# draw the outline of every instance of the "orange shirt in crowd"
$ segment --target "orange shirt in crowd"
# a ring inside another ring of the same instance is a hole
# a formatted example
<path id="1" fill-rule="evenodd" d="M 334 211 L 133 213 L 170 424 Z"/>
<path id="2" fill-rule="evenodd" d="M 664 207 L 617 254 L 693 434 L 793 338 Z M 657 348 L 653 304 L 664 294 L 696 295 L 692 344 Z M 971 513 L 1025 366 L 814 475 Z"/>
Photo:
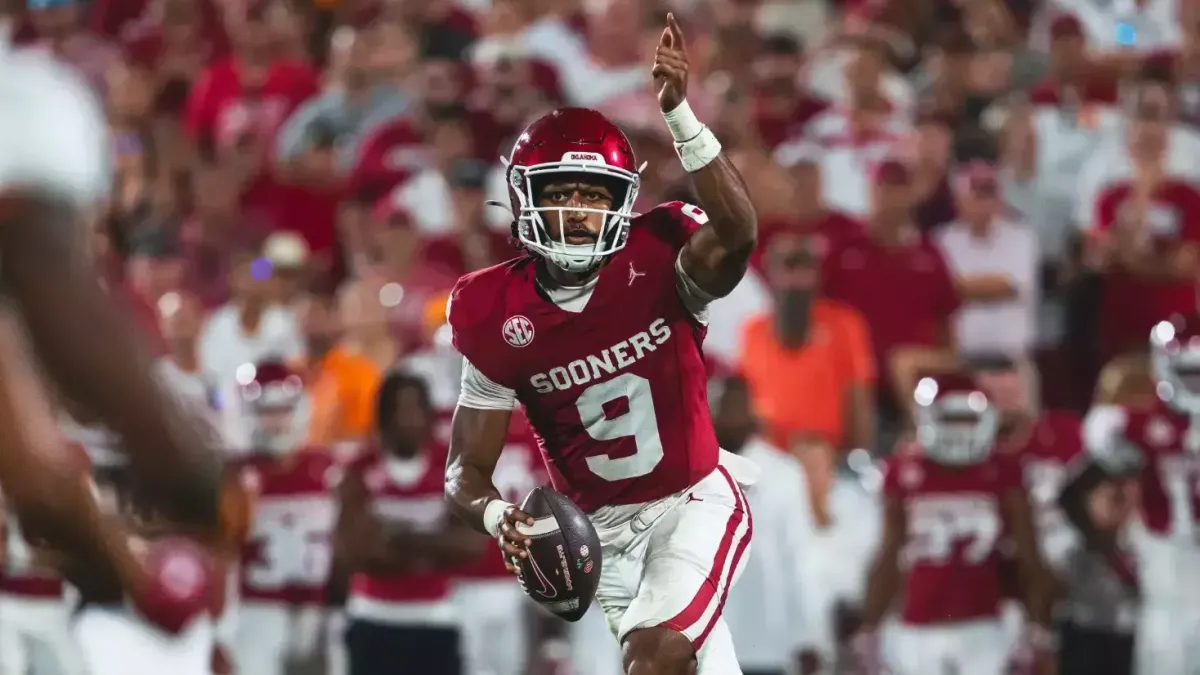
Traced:
<path id="1" fill-rule="evenodd" d="M 876 377 L 876 365 L 866 324 L 861 314 L 849 306 L 818 298 L 811 309 L 811 323 L 807 344 L 795 349 L 786 348 L 778 341 L 770 313 L 751 318 L 743 328 L 743 348 L 739 368 L 749 385 L 755 411 L 771 441 L 781 448 L 790 447 L 792 438 L 799 433 L 816 434 L 834 447 L 841 447 L 845 432 L 845 389 L 850 384 L 873 384 Z"/>
<path id="2" fill-rule="evenodd" d="M 374 433 L 376 413 L 375 397 L 383 375 L 371 360 L 336 346 L 318 363 L 309 365 L 306 384 L 312 403 L 312 415 L 306 444 L 314 446 L 327 446 L 340 441 L 364 439 Z"/>

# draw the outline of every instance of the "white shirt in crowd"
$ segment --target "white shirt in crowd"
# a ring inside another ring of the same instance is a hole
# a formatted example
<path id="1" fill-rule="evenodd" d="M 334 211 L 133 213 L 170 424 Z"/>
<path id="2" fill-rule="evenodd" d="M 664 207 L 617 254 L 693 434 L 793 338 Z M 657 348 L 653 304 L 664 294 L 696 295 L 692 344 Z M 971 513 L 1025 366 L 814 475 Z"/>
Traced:
<path id="1" fill-rule="evenodd" d="M 204 325 L 199 342 L 199 359 L 202 370 L 214 377 L 217 390 L 216 402 L 221 422 L 222 432 L 234 447 L 243 446 L 249 440 L 237 401 L 239 367 L 272 358 L 291 360 L 302 356 L 304 352 L 303 340 L 293 312 L 287 308 L 279 306 L 270 307 L 263 313 L 257 333 L 251 335 L 243 331 L 239 320 L 240 311 L 235 303 L 230 302 L 215 310 Z"/>
<path id="2" fill-rule="evenodd" d="M 817 158 L 821 171 L 822 200 L 829 208 L 856 217 L 868 215 L 870 208 L 870 183 L 875 167 L 892 154 L 897 143 L 910 127 L 902 116 L 894 117 L 885 127 L 882 133 L 867 141 L 853 139 L 845 112 L 841 110 L 831 110 L 818 116 L 806 128 L 807 139 L 821 149 Z"/>
<path id="3" fill-rule="evenodd" d="M 1029 227 L 1004 219 L 996 219 L 988 236 L 980 237 L 970 232 L 965 223 L 953 222 L 942 228 L 934 237 L 952 273 L 957 276 L 996 274 L 1004 275 L 1017 290 L 1017 298 L 997 302 L 968 304 L 956 314 L 956 335 L 961 352 L 968 354 L 1001 354 L 1014 358 L 1026 357 L 1035 345 L 1039 289 L 1039 260 L 1037 236 Z"/>
<path id="4" fill-rule="evenodd" d="M 1144 53 L 1171 50 L 1179 47 L 1182 41 L 1180 9 L 1180 0 L 1110 0 L 1104 3 L 1093 0 L 1055 0 L 1053 4 L 1057 5 L 1060 11 L 1075 15 L 1083 25 L 1089 47 L 1101 52 L 1110 52 L 1128 50 Z"/>
<path id="5" fill-rule="evenodd" d="M 772 300 L 770 291 L 766 283 L 754 269 L 747 271 L 742 280 L 728 296 L 714 300 L 708 307 L 709 326 L 704 344 L 705 356 L 721 364 L 730 365 L 736 362 L 742 352 L 742 328 L 750 318 L 770 309 Z"/>
<path id="6" fill-rule="evenodd" d="M 175 360 L 165 356 L 157 362 L 157 371 L 167 390 L 175 396 L 186 413 L 191 415 L 193 419 L 215 438 L 221 438 L 221 421 L 215 405 L 218 388 L 217 379 L 214 375 L 203 370 L 192 372 L 181 369 Z M 227 446 L 223 442 L 220 447 Z"/>
<path id="7" fill-rule="evenodd" d="M 804 614 L 801 559 L 808 554 L 810 534 L 812 530 L 801 467 L 796 459 L 759 438 L 752 438 L 740 452 L 741 456 L 756 463 L 761 470 L 758 482 L 747 490 L 755 527 L 754 549 L 737 584 L 730 591 L 724 614 L 731 631 L 739 663 L 744 669 L 783 672 L 789 668 L 795 654 L 805 646 Z"/>

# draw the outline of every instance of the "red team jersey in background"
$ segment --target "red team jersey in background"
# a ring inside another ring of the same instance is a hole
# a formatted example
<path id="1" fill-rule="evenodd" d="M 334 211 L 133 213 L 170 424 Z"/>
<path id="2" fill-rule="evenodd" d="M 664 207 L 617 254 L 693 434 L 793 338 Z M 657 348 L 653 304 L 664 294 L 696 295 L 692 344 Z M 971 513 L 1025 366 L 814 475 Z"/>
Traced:
<path id="1" fill-rule="evenodd" d="M 559 308 L 537 285 L 537 258 L 520 258 L 463 277 L 452 291 L 449 318 L 457 348 L 486 378 L 515 391 L 538 438 L 553 487 L 589 512 L 605 506 L 653 501 L 693 485 L 716 469 L 718 453 L 707 401 L 706 368 L 700 347 L 706 331 L 682 303 L 677 288 L 676 260 L 682 246 L 707 217 L 697 207 L 671 201 L 633 219 L 625 248 L 611 256 L 599 273 L 584 311 L 577 313 Z"/>
<path id="2" fill-rule="evenodd" d="M 1122 428 L 1118 430 L 1119 441 L 1140 453 L 1142 463 L 1141 478 L 1141 509 L 1143 521 L 1149 530 L 1163 537 L 1183 534 L 1200 535 L 1196 517 L 1200 514 L 1200 454 L 1185 447 L 1189 426 L 1189 419 L 1171 409 L 1160 401 L 1154 409 L 1147 411 L 1126 410 Z"/>
<path id="3" fill-rule="evenodd" d="M 418 533 L 439 530 L 451 516 L 447 508 L 444 493 L 444 472 L 447 450 L 443 445 L 428 449 L 421 458 L 423 469 L 419 474 L 402 476 L 397 472 L 389 470 L 387 457 L 375 451 L 369 452 L 351 464 L 348 470 L 359 473 L 370 495 L 372 512 L 387 525 L 404 527 Z M 454 572 L 443 569 L 430 569 L 393 576 L 382 576 L 357 573 L 352 576 L 348 611 L 354 617 L 356 601 L 361 608 L 363 601 L 375 608 L 390 604 L 438 603 L 449 598 Z"/>
<path id="4" fill-rule="evenodd" d="M 901 612 L 902 620 L 909 624 L 944 624 L 997 616 L 1002 595 L 1000 557 L 996 548 L 1005 536 L 1000 505 L 1001 494 L 1022 487 L 1019 464 L 1010 457 L 994 454 L 981 463 L 962 467 L 946 466 L 918 453 L 890 458 L 886 464 L 884 488 L 885 495 L 902 500 L 907 517 L 905 558 L 909 566 Z"/>
<path id="5" fill-rule="evenodd" d="M 242 483 L 254 500 L 254 512 L 248 537 L 244 545 L 240 573 L 241 598 L 250 601 L 274 601 L 289 605 L 311 605 L 324 603 L 332 556 L 332 544 L 337 508 L 332 490 L 341 472 L 330 453 L 323 450 L 304 450 L 285 457 L 256 456 L 239 463 L 238 469 Z"/>

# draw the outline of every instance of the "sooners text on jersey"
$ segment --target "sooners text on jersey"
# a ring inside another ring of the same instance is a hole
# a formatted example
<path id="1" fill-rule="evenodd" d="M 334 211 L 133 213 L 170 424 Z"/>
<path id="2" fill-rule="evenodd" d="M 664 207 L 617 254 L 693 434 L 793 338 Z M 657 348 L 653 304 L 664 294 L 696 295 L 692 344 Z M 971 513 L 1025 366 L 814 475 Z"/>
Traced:
<path id="1" fill-rule="evenodd" d="M 682 303 L 677 290 L 676 258 L 682 246 L 707 217 L 696 207 L 673 201 L 632 219 L 627 245 L 612 256 L 601 270 L 584 312 L 575 313 L 562 309 L 542 294 L 536 281 L 537 263 L 533 257 L 522 258 L 463 277 L 452 291 L 449 318 L 457 348 L 484 376 L 515 391 L 539 440 L 552 485 L 588 512 L 603 506 L 647 502 L 685 489 L 716 469 L 718 452 L 706 397 L 706 371 L 701 348 L 705 329 Z"/>
<path id="2" fill-rule="evenodd" d="M 1000 504 L 1001 495 L 1010 490 L 1022 488 L 1020 468 L 1011 458 L 994 453 L 981 463 L 960 467 L 945 466 L 919 453 L 894 457 L 886 464 L 884 490 L 886 495 L 902 500 L 906 514 L 907 527 L 904 559 L 909 569 L 903 599 L 902 620 L 910 624 L 944 624 L 996 616 L 1002 595 L 999 543 L 1004 539 L 1004 527 Z"/>
<path id="3" fill-rule="evenodd" d="M 247 459 L 238 467 L 242 483 L 252 496 L 255 506 L 248 538 L 244 545 L 241 570 L 241 597 L 246 601 L 270 601 L 293 605 L 318 604 L 324 601 L 332 559 L 331 542 L 336 519 L 336 504 L 332 489 L 341 473 L 330 453 L 322 450 L 302 450 L 284 457 L 257 456 Z"/>

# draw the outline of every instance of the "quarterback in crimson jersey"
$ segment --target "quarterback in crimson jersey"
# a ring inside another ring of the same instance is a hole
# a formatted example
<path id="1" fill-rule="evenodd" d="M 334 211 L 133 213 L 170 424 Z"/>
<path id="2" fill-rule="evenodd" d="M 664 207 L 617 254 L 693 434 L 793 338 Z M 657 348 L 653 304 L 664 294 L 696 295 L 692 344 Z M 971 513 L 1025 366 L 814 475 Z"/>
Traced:
<path id="1" fill-rule="evenodd" d="M 868 579 L 863 633 L 857 638 L 860 655 L 869 671 L 879 666 L 876 631 L 898 593 L 901 597 L 900 620 L 892 647 L 883 659 L 894 674 L 905 675 L 947 671 L 993 675 L 1007 673 L 1014 648 L 999 618 L 1002 595 L 1001 549 L 1004 541 L 1012 541 L 1030 628 L 1029 642 L 1049 641 L 1046 581 L 1035 537 L 1035 528 L 1016 459 L 993 451 L 999 426 L 999 413 L 969 375 L 945 375 L 921 380 L 916 390 L 918 448 L 891 458 L 884 475 L 884 537 Z M 902 562 L 907 568 L 906 579 L 901 571 Z M 1045 658 L 1040 668 L 1052 665 Z"/>
<path id="2" fill-rule="evenodd" d="M 1196 421 L 1200 411 L 1200 318 L 1175 316 L 1156 325 L 1151 332 L 1151 362 L 1159 399 L 1147 409 L 1121 406 L 1097 406 L 1089 413 L 1084 426 L 1085 445 L 1091 464 L 1078 475 L 1076 483 L 1097 482 L 1088 475 L 1135 476 L 1140 484 L 1142 528 L 1133 528 L 1131 542 L 1136 562 L 1137 585 L 1142 599 L 1136 642 L 1136 671 L 1167 675 L 1182 675 L 1200 670 L 1200 652 L 1195 641 L 1196 626 L 1200 624 L 1200 428 Z M 1117 542 L 1083 514 L 1084 509 L 1064 504 L 1092 548 L 1109 554 L 1117 565 L 1120 561 Z"/>
<path id="3" fill-rule="evenodd" d="M 625 134 L 597 112 L 578 108 L 557 109 L 532 123 L 519 138 L 507 163 L 515 235 L 528 255 L 464 277 L 453 290 L 448 315 L 456 346 L 464 357 L 463 387 L 456 412 L 446 479 L 446 494 L 456 511 L 475 527 L 499 538 L 507 556 L 524 556 L 526 542 L 515 526 L 534 521 L 503 498 L 491 480 L 516 403 L 523 405 L 554 486 L 592 515 L 606 558 L 620 556 L 622 564 L 604 564 L 596 598 L 613 633 L 623 645 L 627 674 L 685 673 L 694 661 L 700 675 L 740 673 L 722 611 L 725 595 L 738 574 L 750 543 L 751 521 L 740 485 L 753 482 L 753 468 L 718 448 L 708 410 L 702 345 L 706 303 L 729 292 L 739 283 L 757 239 L 757 218 L 743 181 L 710 130 L 698 121 L 686 102 L 687 58 L 681 29 L 670 15 L 651 69 L 664 117 L 703 208 L 675 201 L 634 216 L 640 168 Z"/>

